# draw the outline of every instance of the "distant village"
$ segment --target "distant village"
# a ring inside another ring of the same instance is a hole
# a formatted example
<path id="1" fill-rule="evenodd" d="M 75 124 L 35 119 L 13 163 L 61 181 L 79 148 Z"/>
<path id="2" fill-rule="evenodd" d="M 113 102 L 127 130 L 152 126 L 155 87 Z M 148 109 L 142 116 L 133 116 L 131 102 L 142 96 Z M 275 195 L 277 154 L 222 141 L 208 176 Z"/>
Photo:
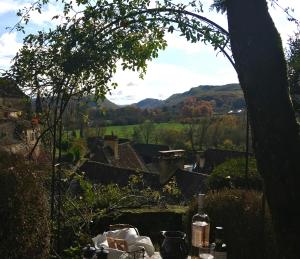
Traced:
<path id="1" fill-rule="evenodd" d="M 112 134 L 101 137 L 88 137 L 86 140 L 88 149 L 87 153 L 76 168 L 79 173 L 83 173 L 86 178 L 93 182 L 97 183 L 106 184 L 115 183 L 121 186 L 127 185 L 131 175 L 141 174 L 145 185 L 155 189 L 160 188 L 171 180 L 175 180 L 183 196 L 187 199 L 197 193 L 201 192 L 205 188 L 204 183 L 205 178 L 211 173 L 214 167 L 224 162 L 227 159 L 245 156 L 243 152 L 213 149 L 209 149 L 203 152 L 196 152 L 193 156 L 193 161 L 187 162 L 185 150 L 180 149 L 172 150 L 167 145 L 132 143 L 129 139 L 118 138 L 118 136 Z M 38 117 L 32 109 L 30 98 L 23 93 L 13 82 L 8 81 L 5 83 L 1 82 L 0 93 L 0 151 L 9 153 L 22 155 L 24 158 L 33 160 L 37 163 L 45 163 L 50 162 L 50 157 L 43 145 L 38 139 L 43 129 Z"/>

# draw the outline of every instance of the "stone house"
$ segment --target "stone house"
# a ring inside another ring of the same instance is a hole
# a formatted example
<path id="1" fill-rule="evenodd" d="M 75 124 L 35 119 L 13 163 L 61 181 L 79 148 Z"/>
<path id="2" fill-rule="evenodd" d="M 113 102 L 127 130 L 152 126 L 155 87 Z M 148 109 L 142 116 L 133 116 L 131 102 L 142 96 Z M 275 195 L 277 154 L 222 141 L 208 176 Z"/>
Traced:
<path id="1" fill-rule="evenodd" d="M 30 107 L 29 103 L 29 99 L 17 86 L 13 81 L 0 78 L 0 149 L 5 152 L 16 154 L 20 154 L 25 157 L 29 154 L 34 146 L 41 131 L 38 121 L 34 118 L 30 121 L 26 119 Z M 41 145 L 38 143 L 32 155 L 32 159 L 36 159 L 40 156 L 41 150 Z"/>

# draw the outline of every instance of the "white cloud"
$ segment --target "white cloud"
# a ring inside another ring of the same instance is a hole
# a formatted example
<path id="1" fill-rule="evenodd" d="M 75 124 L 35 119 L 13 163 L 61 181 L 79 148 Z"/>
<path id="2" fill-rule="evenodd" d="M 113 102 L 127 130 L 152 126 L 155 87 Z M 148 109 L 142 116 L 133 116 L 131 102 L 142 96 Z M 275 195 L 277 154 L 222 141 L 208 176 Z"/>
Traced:
<path id="1" fill-rule="evenodd" d="M 215 68 L 214 72 L 210 74 L 203 73 L 191 70 L 182 65 L 154 63 L 150 63 L 148 67 L 147 73 L 144 79 L 145 80 L 139 79 L 138 74 L 130 71 L 123 71 L 119 70 L 114 79 L 120 84 L 116 89 L 112 91 L 112 95 L 107 96 L 110 100 L 119 104 L 128 104 L 139 101 L 145 98 L 150 98 L 165 99 L 175 93 L 180 93 L 202 84 L 221 84 L 237 82 L 236 74 L 232 71 L 233 69 L 229 66 Z M 136 87 L 129 87 L 126 85 L 131 81 Z M 123 95 L 119 95 L 121 91 Z"/>
<path id="2" fill-rule="evenodd" d="M 12 32 L 14 33 L 5 33 L 0 36 L 0 67 L 6 69 L 10 66 L 11 59 L 15 56 L 16 53 L 22 45 L 22 44 L 17 42 L 16 37 L 16 32 Z"/>
<path id="3" fill-rule="evenodd" d="M 62 22 L 62 18 L 60 19 L 56 19 L 52 20 L 53 16 L 62 14 L 61 8 L 60 8 L 59 4 L 56 5 L 52 4 L 48 4 L 42 11 L 40 14 L 38 11 L 33 11 L 30 16 L 31 17 L 30 19 L 31 23 L 33 23 L 40 26 L 47 25 L 57 25 Z"/>
<path id="4" fill-rule="evenodd" d="M 42 13 L 40 13 L 36 10 L 32 10 L 30 13 L 30 23 L 36 25 L 41 26 L 48 25 L 46 26 L 52 25 L 56 25 L 61 22 L 63 21 L 59 19 L 55 20 L 52 20 L 52 17 L 59 14 L 62 14 L 62 6 L 60 3 L 56 2 L 57 3 L 47 3 L 49 4 L 43 6 L 42 9 Z M 8 12 L 12 12 L 16 13 L 20 8 L 21 10 L 25 7 L 29 8 L 33 3 L 33 2 L 29 0 L 25 1 L 17 0 L 0 0 L 0 15 L 4 14 Z"/>
<path id="5" fill-rule="evenodd" d="M 200 43 L 192 43 L 188 42 L 184 36 L 179 36 L 179 33 L 175 32 L 173 34 L 169 33 L 166 34 L 166 39 L 168 43 L 168 48 L 173 48 L 179 50 L 183 50 L 188 54 L 195 54 L 199 53 L 203 51 L 203 45 L 202 43 L 200 47 Z"/>
<path id="6" fill-rule="evenodd" d="M 289 37 L 294 36 L 294 33 L 298 31 L 296 24 L 287 20 L 287 14 L 282 10 L 284 9 L 288 7 L 290 7 L 294 8 L 294 12 L 290 12 L 292 16 L 300 20 L 300 3 L 296 1 L 297 2 L 296 4 L 294 0 L 287 0 L 283 1 L 279 1 L 279 4 L 283 9 L 282 9 L 276 5 L 274 7 L 270 6 L 269 5 L 269 10 L 274 22 L 276 27 L 280 34 L 283 42 L 283 44 L 285 47 L 289 38 Z"/>
<path id="7" fill-rule="evenodd" d="M 5 13 L 13 11 L 14 12 L 24 7 L 25 5 L 25 4 L 19 1 L 9 0 L 0 0 L 0 15 Z"/>

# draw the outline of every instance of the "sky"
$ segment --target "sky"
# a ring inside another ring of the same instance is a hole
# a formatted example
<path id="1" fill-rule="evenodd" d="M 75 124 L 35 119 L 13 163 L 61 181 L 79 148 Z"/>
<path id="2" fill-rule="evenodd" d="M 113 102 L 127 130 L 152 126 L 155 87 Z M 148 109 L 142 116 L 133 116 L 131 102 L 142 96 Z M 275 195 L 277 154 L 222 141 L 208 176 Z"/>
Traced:
<path id="1" fill-rule="evenodd" d="M 138 74 L 130 71 L 123 71 L 119 69 L 113 79 L 119 86 L 106 97 L 113 102 L 120 105 L 135 103 L 146 98 L 166 99 L 173 94 L 187 91 L 191 88 L 201 85 L 219 85 L 238 82 L 237 76 L 231 65 L 224 56 L 220 53 L 215 52 L 211 46 L 200 43 L 189 43 L 185 39 L 176 34 L 167 34 L 168 47 L 163 51 L 159 51 L 159 57 L 148 64 L 147 74 L 145 75 L 144 80 L 140 79 Z M 16 13 L 19 9 L 27 5 L 33 1 L 27 0 L 0 0 L 0 69 L 8 69 L 11 60 L 22 45 L 22 40 L 24 36 L 21 32 L 11 31 L 5 27 L 12 27 L 18 20 Z M 40 15 L 36 12 L 32 13 L 30 23 L 25 31 L 32 32 L 53 26 L 60 21 L 50 19 L 60 10 L 58 6 L 54 4 L 49 4 Z M 289 36 L 293 36 L 297 29 L 294 23 L 288 22 L 286 16 L 282 10 L 278 8 L 274 8 L 270 6 L 269 10 L 277 28 L 282 37 L 283 45 L 287 47 L 287 41 Z M 283 8 L 290 7 L 294 8 L 293 17 L 300 19 L 300 1 L 296 0 L 279 0 L 279 3 Z M 211 19 L 226 29 L 227 25 L 226 15 L 217 14 L 216 12 L 208 11 L 204 15 Z M 213 0 L 204 0 L 204 7 L 207 11 Z"/>

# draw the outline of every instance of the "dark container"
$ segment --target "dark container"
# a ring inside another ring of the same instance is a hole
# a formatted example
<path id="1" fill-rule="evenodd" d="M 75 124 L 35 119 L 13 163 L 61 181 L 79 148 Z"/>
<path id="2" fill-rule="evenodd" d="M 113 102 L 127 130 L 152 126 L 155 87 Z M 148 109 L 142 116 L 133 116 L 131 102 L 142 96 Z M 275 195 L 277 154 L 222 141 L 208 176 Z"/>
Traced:
<path id="1" fill-rule="evenodd" d="M 89 243 L 87 246 L 83 248 L 82 253 L 83 251 L 83 257 L 84 259 L 88 259 L 93 258 L 94 255 L 96 251 L 96 248 L 92 246 Z"/>
<path id="2" fill-rule="evenodd" d="M 165 259 L 186 259 L 188 255 L 188 249 L 186 241 L 186 234 L 180 231 L 162 231 L 161 234 L 163 235 L 164 239 L 160 248 L 160 253 L 162 258 Z"/>
<path id="3" fill-rule="evenodd" d="M 104 247 L 99 248 L 101 249 L 96 250 L 96 258 L 99 259 L 107 259 L 108 257 L 109 251 L 105 250 Z"/>

